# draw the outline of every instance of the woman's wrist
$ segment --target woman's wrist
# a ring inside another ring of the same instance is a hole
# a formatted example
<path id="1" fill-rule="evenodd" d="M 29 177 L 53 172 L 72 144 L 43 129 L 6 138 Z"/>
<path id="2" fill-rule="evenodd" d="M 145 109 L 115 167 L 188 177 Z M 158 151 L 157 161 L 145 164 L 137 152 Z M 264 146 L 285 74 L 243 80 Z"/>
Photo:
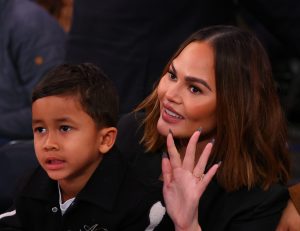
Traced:
<path id="1" fill-rule="evenodd" d="M 202 230 L 199 224 L 197 225 L 199 226 L 186 228 L 181 228 L 175 227 L 175 231 L 202 231 Z"/>
<path id="2" fill-rule="evenodd" d="M 197 220 L 196 222 L 191 224 L 190 226 L 186 227 L 179 227 L 175 225 L 175 231 L 202 231 L 202 230 Z"/>

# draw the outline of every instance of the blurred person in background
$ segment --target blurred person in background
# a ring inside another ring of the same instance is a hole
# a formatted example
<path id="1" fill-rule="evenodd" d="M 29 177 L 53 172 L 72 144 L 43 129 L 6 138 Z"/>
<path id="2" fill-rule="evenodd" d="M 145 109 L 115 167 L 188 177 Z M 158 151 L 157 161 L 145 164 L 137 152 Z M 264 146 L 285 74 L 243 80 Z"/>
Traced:
<path id="1" fill-rule="evenodd" d="M 122 114 L 129 112 L 151 92 L 154 83 L 158 80 L 164 65 L 182 41 L 193 32 L 206 26 L 221 24 L 233 24 L 251 28 L 255 30 L 267 49 L 273 61 L 279 60 L 282 68 L 283 51 L 285 52 L 285 56 L 299 56 L 300 52 L 300 2 L 296 0 L 281 1 L 277 0 L 272 1 L 262 0 L 218 0 L 204 1 L 194 0 L 174 2 L 170 0 L 160 1 L 156 0 L 146 1 L 131 0 L 127 1 L 115 0 L 116 1 L 80 0 L 74 2 L 73 21 L 67 43 L 66 61 L 78 63 L 87 61 L 99 64 L 105 70 L 115 83 L 118 89 L 121 101 L 120 110 Z M 278 87 L 283 88 L 281 82 Z"/>
<path id="2" fill-rule="evenodd" d="M 55 17 L 65 32 L 69 32 L 72 20 L 73 4 L 73 0 L 36 0 L 37 3 L 46 9 L 49 13 Z"/>
<path id="3" fill-rule="evenodd" d="M 31 103 L 30 101 L 32 88 L 39 82 L 42 77 L 50 68 L 63 62 L 65 55 L 65 43 L 66 35 L 62 28 L 54 18 L 45 10 L 33 1 L 23 0 L 0 0 L 0 92 L 0 146 L 13 140 L 23 140 L 32 139 L 31 118 Z"/>

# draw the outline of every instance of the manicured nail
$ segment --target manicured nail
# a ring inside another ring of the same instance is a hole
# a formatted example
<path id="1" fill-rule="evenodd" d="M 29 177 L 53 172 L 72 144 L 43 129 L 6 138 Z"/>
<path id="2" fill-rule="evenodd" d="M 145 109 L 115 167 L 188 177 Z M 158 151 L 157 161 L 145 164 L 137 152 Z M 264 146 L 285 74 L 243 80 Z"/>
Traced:
<path id="1" fill-rule="evenodd" d="M 211 141 L 212 145 L 213 144 L 215 143 L 215 139 L 214 137 Z"/>
<path id="2" fill-rule="evenodd" d="M 169 127 L 169 134 L 170 132 L 173 137 L 173 133 L 171 129 Z"/>
<path id="3" fill-rule="evenodd" d="M 169 160 L 169 154 L 167 152 L 163 152 L 162 154 L 162 158 L 168 158 Z"/>
<path id="4" fill-rule="evenodd" d="M 198 128 L 197 131 L 199 131 L 201 134 L 202 130 L 202 127 Z"/>
<path id="5" fill-rule="evenodd" d="M 217 166 L 220 166 L 222 162 L 223 161 L 219 161 L 217 164 L 219 165 Z"/>

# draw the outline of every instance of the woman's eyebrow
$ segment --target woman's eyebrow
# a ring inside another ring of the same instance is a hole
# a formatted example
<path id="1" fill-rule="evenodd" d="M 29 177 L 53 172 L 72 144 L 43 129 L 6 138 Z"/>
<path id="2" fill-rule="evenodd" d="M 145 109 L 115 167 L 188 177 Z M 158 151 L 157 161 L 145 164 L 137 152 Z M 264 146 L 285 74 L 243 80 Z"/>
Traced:
<path id="1" fill-rule="evenodd" d="M 191 76 L 186 76 L 185 79 L 187 82 L 194 82 L 199 83 L 206 87 L 209 91 L 213 91 L 212 90 L 208 83 L 204 80 L 203 79 Z M 170 66 L 172 68 L 170 69 L 174 72 L 175 76 L 177 73 L 173 63 L 172 62 Z"/>
<path id="2" fill-rule="evenodd" d="M 185 76 L 185 81 L 190 82 L 194 82 L 199 83 L 203 85 L 205 87 L 210 91 L 212 92 L 212 90 L 208 83 L 204 80 L 200 78 L 191 76 Z M 174 72 L 175 76 L 177 73 L 176 68 L 175 68 L 173 63 L 170 64 L 170 69 Z"/>
<path id="3" fill-rule="evenodd" d="M 207 82 L 204 80 L 203 79 L 191 76 L 186 76 L 185 79 L 187 82 L 194 82 L 199 83 L 206 87 L 209 91 L 213 91 L 212 90 Z"/>
<path id="4" fill-rule="evenodd" d="M 171 66 L 171 70 L 175 73 L 173 74 L 177 74 L 176 70 L 173 63 L 171 63 L 170 68 Z"/>

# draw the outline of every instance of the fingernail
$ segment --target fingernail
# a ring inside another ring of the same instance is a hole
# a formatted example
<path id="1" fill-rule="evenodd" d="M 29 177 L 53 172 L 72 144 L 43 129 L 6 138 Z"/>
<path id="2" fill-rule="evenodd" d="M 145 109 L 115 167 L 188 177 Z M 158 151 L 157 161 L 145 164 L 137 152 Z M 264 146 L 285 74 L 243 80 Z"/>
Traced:
<path id="1" fill-rule="evenodd" d="M 169 127 L 169 134 L 170 132 L 173 137 L 173 133 L 171 129 Z"/>
<path id="2" fill-rule="evenodd" d="M 214 137 L 211 141 L 212 145 L 213 144 L 215 143 L 215 139 Z"/>
<path id="3" fill-rule="evenodd" d="M 164 152 L 162 154 L 162 158 L 168 158 L 169 160 L 169 156 L 168 153 Z"/>
<path id="4" fill-rule="evenodd" d="M 220 166 L 222 162 L 223 161 L 219 161 L 217 164 L 219 165 L 217 166 Z"/>
<path id="5" fill-rule="evenodd" d="M 198 128 L 197 131 L 199 131 L 201 134 L 202 130 L 202 127 Z"/>

